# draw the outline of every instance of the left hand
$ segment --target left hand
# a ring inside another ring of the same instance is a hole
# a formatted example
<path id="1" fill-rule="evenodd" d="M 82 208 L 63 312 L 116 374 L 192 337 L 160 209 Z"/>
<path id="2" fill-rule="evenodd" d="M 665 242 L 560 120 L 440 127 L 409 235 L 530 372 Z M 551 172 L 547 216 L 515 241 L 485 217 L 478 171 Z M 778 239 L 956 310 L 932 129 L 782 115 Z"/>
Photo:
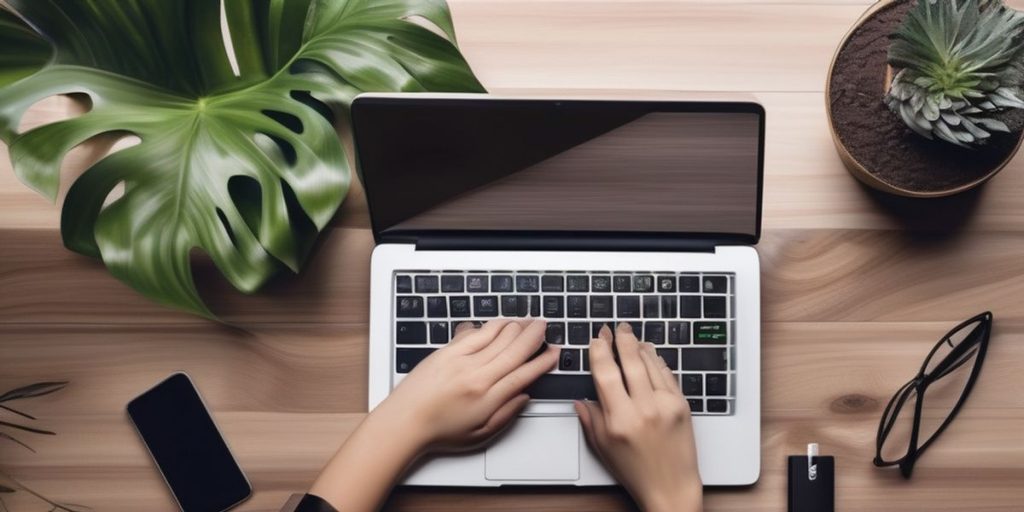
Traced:
<path id="1" fill-rule="evenodd" d="M 348 438 L 311 488 L 311 493 L 326 500 L 337 509 L 352 512 L 367 512 L 378 510 L 388 491 L 401 474 L 418 457 L 428 451 L 464 449 L 480 445 L 502 431 L 528 402 L 529 398 L 524 392 L 531 383 L 554 367 L 561 350 L 552 345 L 535 357 L 531 358 L 542 347 L 546 324 L 543 320 L 523 321 L 493 320 L 478 329 L 465 324 L 449 344 L 423 360 L 359 426 Z"/>
<path id="2" fill-rule="evenodd" d="M 493 320 L 476 329 L 467 323 L 462 324 L 450 344 L 420 362 L 373 414 L 408 425 L 415 425 L 420 437 L 420 448 L 427 451 L 464 449 L 479 445 L 497 434 L 515 418 L 530 399 L 523 391 L 538 378 L 555 367 L 560 351 L 556 346 L 550 346 L 534 359 L 530 359 L 543 345 L 546 323 L 540 319 L 527 321 Z"/>

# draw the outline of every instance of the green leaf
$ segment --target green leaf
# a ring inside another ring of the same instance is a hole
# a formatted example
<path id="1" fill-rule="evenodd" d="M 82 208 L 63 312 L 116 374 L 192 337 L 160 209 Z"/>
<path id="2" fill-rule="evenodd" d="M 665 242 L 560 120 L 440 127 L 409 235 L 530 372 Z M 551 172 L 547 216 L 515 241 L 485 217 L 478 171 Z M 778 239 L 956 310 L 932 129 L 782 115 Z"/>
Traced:
<path id="1" fill-rule="evenodd" d="M 0 88 L 28 76 L 37 71 L 51 59 L 51 51 L 49 46 L 43 38 L 37 34 L 13 13 L 3 8 L 0 3 Z"/>
<path id="2" fill-rule="evenodd" d="M 224 0 L 224 13 L 237 67 L 236 75 L 221 30 L 221 0 L 94 0 L 87 2 L 60 2 L 56 0 L 8 0 L 54 47 L 54 62 L 32 75 L 0 88 L 0 138 L 9 144 L 15 172 L 23 182 L 53 200 L 58 195 L 61 162 L 71 149 L 100 134 L 131 134 L 141 142 L 101 159 L 72 184 L 64 201 L 60 228 L 67 248 L 102 259 L 113 274 L 152 299 L 212 318 L 213 314 L 199 297 L 190 267 L 195 252 L 205 253 L 238 290 L 252 293 L 283 268 L 298 272 L 319 232 L 327 226 L 348 191 L 351 178 L 348 156 L 336 135 L 335 124 L 349 121 L 328 106 L 345 106 L 361 91 L 484 91 L 455 46 L 452 21 L 444 0 Z M 92 108 L 81 116 L 20 133 L 15 130 L 26 108 L 49 95 L 82 93 L 90 96 Z"/>

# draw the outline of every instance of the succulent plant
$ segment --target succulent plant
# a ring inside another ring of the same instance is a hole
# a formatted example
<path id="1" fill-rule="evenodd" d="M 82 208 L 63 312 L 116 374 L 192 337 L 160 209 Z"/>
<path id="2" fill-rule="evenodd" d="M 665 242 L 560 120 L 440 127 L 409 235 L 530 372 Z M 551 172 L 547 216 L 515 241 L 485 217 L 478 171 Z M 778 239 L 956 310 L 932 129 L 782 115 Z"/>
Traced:
<path id="1" fill-rule="evenodd" d="M 888 63 L 897 70 L 885 99 L 886 104 L 915 132 L 929 139 L 937 138 L 964 147 L 981 144 L 991 137 L 991 132 L 1009 132 L 1009 126 L 992 115 L 1009 109 L 1024 108 L 1024 14 L 1006 7 L 1002 0 L 919 0 L 893 35 L 888 55 Z"/>

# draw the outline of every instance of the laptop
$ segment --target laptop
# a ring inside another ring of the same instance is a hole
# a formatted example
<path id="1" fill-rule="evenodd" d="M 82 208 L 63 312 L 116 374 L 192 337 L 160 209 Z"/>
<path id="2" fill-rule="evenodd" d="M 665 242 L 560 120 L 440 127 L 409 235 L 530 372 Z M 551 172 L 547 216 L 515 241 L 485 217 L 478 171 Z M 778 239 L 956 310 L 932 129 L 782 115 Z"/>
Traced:
<path id="1" fill-rule="evenodd" d="M 562 485 L 608 485 L 616 483 L 588 447 L 572 405 L 573 399 L 597 399 L 588 365 L 588 343 L 602 325 L 628 322 L 640 339 L 650 341 L 673 370 L 693 412 L 700 474 L 705 485 L 747 485 L 758 480 L 760 464 L 760 307 L 759 260 L 753 246 L 760 236 L 765 120 L 764 109 L 752 102 L 634 101 L 535 99 L 453 94 L 370 94 L 357 97 L 352 106 L 353 133 L 376 245 L 372 255 L 369 357 L 369 409 L 376 408 L 420 361 L 449 342 L 456 324 L 501 318 L 543 317 L 547 322 L 546 341 L 562 348 L 557 368 L 528 388 L 531 402 L 503 435 L 483 451 L 434 457 L 420 462 L 403 480 L 406 485 L 455 486 Z"/>

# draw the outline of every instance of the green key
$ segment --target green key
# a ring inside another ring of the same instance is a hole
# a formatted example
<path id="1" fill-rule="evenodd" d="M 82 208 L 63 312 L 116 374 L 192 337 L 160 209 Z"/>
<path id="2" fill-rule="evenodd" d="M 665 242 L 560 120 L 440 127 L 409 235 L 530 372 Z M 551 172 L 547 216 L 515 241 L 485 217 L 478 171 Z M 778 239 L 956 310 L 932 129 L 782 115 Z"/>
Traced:
<path id="1" fill-rule="evenodd" d="M 703 343 L 727 343 L 727 329 L 726 322 L 694 322 L 694 343 L 698 344 Z"/>

